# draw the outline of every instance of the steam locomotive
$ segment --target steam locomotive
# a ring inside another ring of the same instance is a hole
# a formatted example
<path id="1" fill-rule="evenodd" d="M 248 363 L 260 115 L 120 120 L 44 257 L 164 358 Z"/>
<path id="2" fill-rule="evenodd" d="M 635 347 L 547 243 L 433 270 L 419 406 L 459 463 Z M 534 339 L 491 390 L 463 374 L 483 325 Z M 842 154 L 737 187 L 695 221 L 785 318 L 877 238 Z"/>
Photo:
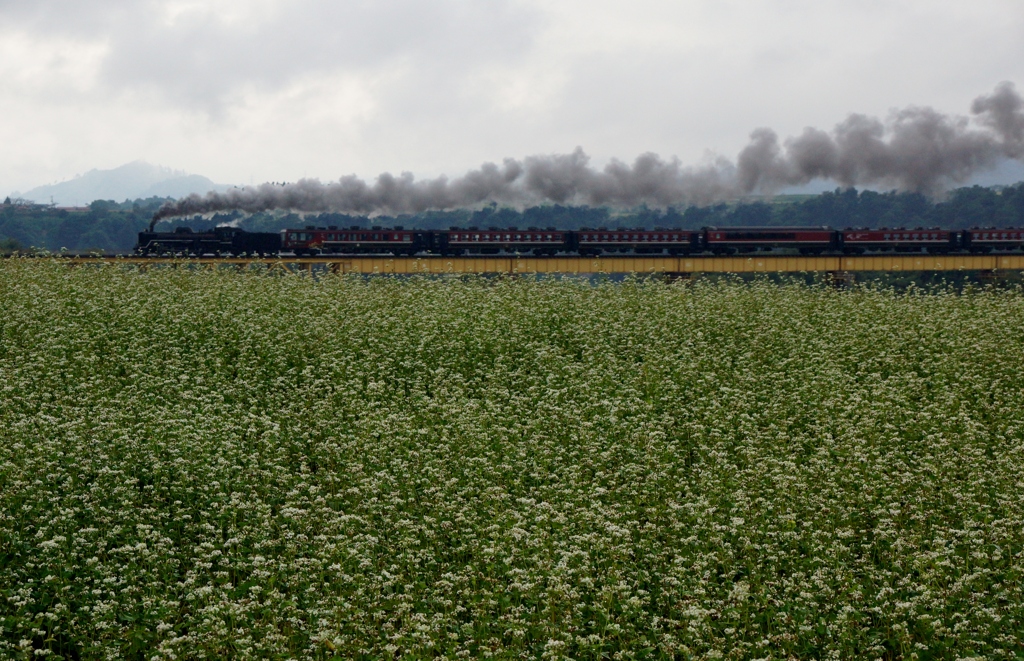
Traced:
<path id="1" fill-rule="evenodd" d="M 708 227 L 701 230 L 583 228 L 575 231 L 550 228 L 451 228 L 447 230 L 412 230 L 401 227 L 308 227 L 272 233 L 248 232 L 238 228 L 224 226 L 197 233 L 182 226 L 171 232 L 140 231 L 135 252 L 145 255 L 267 255 L 292 254 L 298 256 L 327 255 L 530 255 L 543 256 L 566 255 L 589 256 L 620 254 L 646 255 L 745 254 L 767 251 L 797 252 L 801 254 L 947 253 L 958 252 L 1014 252 L 1024 250 L 1024 228 L 951 230 L 936 228 L 852 229 L 837 230 L 827 227 Z"/>

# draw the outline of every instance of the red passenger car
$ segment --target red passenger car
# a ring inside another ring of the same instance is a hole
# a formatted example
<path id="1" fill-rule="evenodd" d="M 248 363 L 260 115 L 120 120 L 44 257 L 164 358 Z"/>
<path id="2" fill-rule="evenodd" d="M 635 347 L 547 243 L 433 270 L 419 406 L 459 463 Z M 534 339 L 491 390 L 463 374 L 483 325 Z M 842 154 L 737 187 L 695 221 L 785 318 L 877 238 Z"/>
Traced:
<path id="1" fill-rule="evenodd" d="M 963 231 L 964 248 L 974 252 L 1011 251 L 1018 251 L 1024 249 L 1024 228 L 1005 228 L 1001 229 L 989 228 L 982 229 L 973 228 Z"/>
<path id="2" fill-rule="evenodd" d="M 722 254 L 741 252 L 752 252 L 777 248 L 797 249 L 801 254 L 812 254 L 837 249 L 836 232 L 828 227 L 708 227 L 705 231 L 706 249 L 714 253 Z"/>
<path id="3" fill-rule="evenodd" d="M 491 228 L 484 230 L 472 227 L 463 229 L 457 228 L 433 233 L 436 243 L 435 250 L 444 255 L 479 254 L 497 254 L 502 253 L 515 254 L 554 255 L 569 249 L 568 240 L 569 232 L 552 229 L 529 228 L 523 231 L 516 228 Z"/>
<path id="4" fill-rule="evenodd" d="M 303 229 L 290 229 L 284 231 L 282 249 L 300 255 L 325 254 L 378 254 L 411 255 L 430 249 L 428 232 L 406 230 L 401 227 L 390 228 L 374 227 L 370 229 L 358 227 L 343 228 L 331 227 L 307 227 Z"/>
<path id="5" fill-rule="evenodd" d="M 608 230 L 604 228 L 592 229 L 584 228 L 576 232 L 578 252 L 582 255 L 593 255 L 618 252 L 640 254 L 687 254 L 699 249 L 700 232 L 680 230 L 664 230 L 660 229 L 650 230 Z"/>
<path id="6" fill-rule="evenodd" d="M 842 231 L 842 242 L 845 252 L 852 253 L 879 252 L 887 251 L 896 252 L 918 252 L 945 253 L 957 248 L 957 232 L 935 228 L 929 229 L 918 228 L 913 230 L 901 228 L 882 228 L 880 229 L 847 229 Z"/>

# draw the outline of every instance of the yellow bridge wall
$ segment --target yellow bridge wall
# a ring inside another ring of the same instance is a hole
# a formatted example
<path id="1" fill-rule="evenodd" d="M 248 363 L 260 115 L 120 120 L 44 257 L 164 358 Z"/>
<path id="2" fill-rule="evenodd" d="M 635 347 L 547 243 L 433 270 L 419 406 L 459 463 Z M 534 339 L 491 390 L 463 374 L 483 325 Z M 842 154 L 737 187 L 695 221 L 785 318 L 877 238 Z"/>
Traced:
<path id="1" fill-rule="evenodd" d="M 289 258 L 196 258 L 188 260 L 142 257 L 67 257 L 70 263 L 111 263 L 149 265 L 164 264 L 263 264 L 304 268 L 325 267 L 336 272 L 361 274 L 563 274 L 688 273 L 771 273 L 859 271 L 895 271 L 1024 270 L 1024 255 L 895 255 L 891 256 L 798 256 L 658 257 L 631 256 L 615 257 L 372 257 L 350 256 Z"/>

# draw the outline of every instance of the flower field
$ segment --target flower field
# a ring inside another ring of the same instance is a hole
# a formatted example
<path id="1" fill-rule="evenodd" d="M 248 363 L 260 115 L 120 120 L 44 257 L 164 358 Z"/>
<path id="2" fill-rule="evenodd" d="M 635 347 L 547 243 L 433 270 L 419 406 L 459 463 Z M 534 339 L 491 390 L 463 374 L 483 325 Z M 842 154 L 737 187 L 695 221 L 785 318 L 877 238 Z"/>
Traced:
<path id="1" fill-rule="evenodd" d="M 678 284 L 638 281 L 613 284 L 516 280 L 348 279 L 174 270 L 139 272 L 14 259 L 0 265 L 0 658 L 130 659 L 629 658 L 1022 658 L 1024 644 L 1024 294 L 1020 290 L 914 293 L 758 283 Z"/>

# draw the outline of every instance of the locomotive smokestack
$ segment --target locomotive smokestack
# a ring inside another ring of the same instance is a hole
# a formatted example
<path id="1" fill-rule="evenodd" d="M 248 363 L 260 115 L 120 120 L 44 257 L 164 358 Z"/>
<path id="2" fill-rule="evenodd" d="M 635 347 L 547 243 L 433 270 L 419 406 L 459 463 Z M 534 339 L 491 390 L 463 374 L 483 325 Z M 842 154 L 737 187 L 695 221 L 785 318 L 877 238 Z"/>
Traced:
<path id="1" fill-rule="evenodd" d="M 975 127 L 968 118 L 944 115 L 930 108 L 912 107 L 894 112 L 888 122 L 853 113 L 829 132 L 812 128 L 781 143 L 773 130 L 759 127 L 733 163 L 723 158 L 703 166 L 685 167 L 676 159 L 666 161 L 651 152 L 640 156 L 631 165 L 615 160 L 601 170 L 590 167 L 588 156 L 579 148 L 569 154 L 529 156 L 521 161 L 506 158 L 502 164 L 487 163 L 457 179 L 442 177 L 418 181 L 409 173 L 379 175 L 372 184 L 350 175 L 329 183 L 306 179 L 287 185 L 268 184 L 188 197 L 164 205 L 155 214 L 150 229 L 162 218 L 233 209 L 255 212 L 277 209 L 305 212 L 333 211 L 366 214 L 419 212 L 431 209 L 465 208 L 488 202 L 522 205 L 548 202 L 629 207 L 643 203 L 659 207 L 687 204 L 704 205 L 755 192 L 768 193 L 817 179 L 830 179 L 844 186 L 880 185 L 934 195 L 1005 158 L 1024 159 L 1024 102 L 1011 83 L 1003 82 L 990 94 L 976 98 L 971 106 Z"/>

